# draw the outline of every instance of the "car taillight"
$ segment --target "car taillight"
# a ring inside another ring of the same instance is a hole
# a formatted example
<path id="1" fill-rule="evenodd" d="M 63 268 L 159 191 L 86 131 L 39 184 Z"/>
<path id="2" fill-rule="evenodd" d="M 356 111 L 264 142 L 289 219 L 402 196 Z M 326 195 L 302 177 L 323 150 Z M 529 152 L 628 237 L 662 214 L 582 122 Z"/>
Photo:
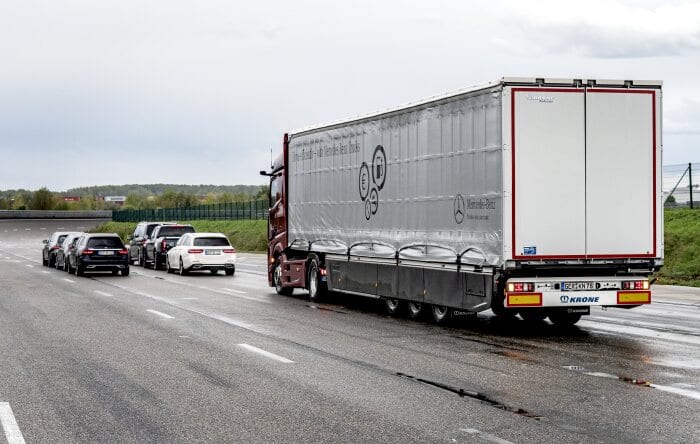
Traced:
<path id="1" fill-rule="evenodd" d="M 223 253 L 236 253 L 236 252 L 235 248 L 230 248 L 232 249 L 225 249 L 224 248 Z"/>
<path id="2" fill-rule="evenodd" d="M 82 255 L 90 255 L 94 254 L 94 250 L 88 249 L 86 249 L 82 251 Z"/>
<path id="3" fill-rule="evenodd" d="M 143 245 L 147 244 L 148 240 L 147 238 L 146 238 L 142 240 L 142 245 Z"/>
<path id="4" fill-rule="evenodd" d="M 199 254 L 203 253 L 203 250 L 201 249 L 188 249 L 188 253 L 193 254 Z"/>
<path id="5" fill-rule="evenodd" d="M 51 250 L 57 250 L 61 248 L 61 247 L 57 245 L 52 247 L 51 246 Z"/>
<path id="6" fill-rule="evenodd" d="M 164 239 L 161 244 L 161 249 L 162 251 L 166 251 L 167 249 L 167 243 L 165 239 Z"/>
<path id="7" fill-rule="evenodd" d="M 622 289 L 627 290 L 648 290 L 649 288 L 649 281 L 647 280 L 638 280 L 636 281 L 623 281 L 622 284 Z"/>
<path id="8" fill-rule="evenodd" d="M 530 283 L 523 283 L 517 282 L 519 283 L 508 283 L 508 292 L 532 292 L 534 289 L 534 284 Z"/>
<path id="9" fill-rule="evenodd" d="M 120 249 L 118 253 L 122 255 L 125 255 L 129 253 L 128 250 L 124 249 Z"/>

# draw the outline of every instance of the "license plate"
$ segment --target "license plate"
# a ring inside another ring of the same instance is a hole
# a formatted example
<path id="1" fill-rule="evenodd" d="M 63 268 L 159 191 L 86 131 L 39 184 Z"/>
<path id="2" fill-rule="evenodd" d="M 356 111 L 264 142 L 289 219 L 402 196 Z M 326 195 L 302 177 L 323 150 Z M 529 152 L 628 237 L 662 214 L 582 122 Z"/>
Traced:
<path id="1" fill-rule="evenodd" d="M 206 250 L 205 253 L 207 255 L 217 255 L 221 254 L 221 251 L 219 250 Z"/>
<path id="2" fill-rule="evenodd" d="M 561 287 L 561 291 L 578 291 L 595 290 L 596 286 L 595 282 L 562 282 Z"/>
<path id="3" fill-rule="evenodd" d="M 113 251 L 98 251 L 98 255 L 104 256 L 113 255 L 116 253 Z"/>

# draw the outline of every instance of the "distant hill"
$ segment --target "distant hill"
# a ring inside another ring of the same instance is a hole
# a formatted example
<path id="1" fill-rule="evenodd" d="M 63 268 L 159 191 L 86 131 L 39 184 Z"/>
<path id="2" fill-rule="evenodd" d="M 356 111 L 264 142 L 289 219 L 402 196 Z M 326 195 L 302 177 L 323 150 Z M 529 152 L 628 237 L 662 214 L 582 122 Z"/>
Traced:
<path id="1" fill-rule="evenodd" d="M 170 190 L 176 193 L 182 193 L 203 196 L 210 193 L 219 194 L 224 193 L 257 195 L 265 186 L 258 185 L 234 185 L 230 186 L 220 185 L 189 185 L 167 184 L 133 184 L 129 185 L 110 185 L 73 188 L 56 194 L 83 196 L 87 195 L 100 196 L 127 196 L 131 194 L 143 196 L 157 196 L 162 195 L 165 191 Z"/>

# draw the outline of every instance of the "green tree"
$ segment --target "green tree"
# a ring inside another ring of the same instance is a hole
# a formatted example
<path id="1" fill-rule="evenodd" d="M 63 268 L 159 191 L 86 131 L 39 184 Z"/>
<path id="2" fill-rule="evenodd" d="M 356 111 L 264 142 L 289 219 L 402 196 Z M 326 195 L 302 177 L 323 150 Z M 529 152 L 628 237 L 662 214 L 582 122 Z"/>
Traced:
<path id="1" fill-rule="evenodd" d="M 53 194 L 45 187 L 43 187 L 38 190 L 34 192 L 31 201 L 30 205 L 30 209 L 37 210 L 50 210 L 54 208 L 55 202 Z"/>

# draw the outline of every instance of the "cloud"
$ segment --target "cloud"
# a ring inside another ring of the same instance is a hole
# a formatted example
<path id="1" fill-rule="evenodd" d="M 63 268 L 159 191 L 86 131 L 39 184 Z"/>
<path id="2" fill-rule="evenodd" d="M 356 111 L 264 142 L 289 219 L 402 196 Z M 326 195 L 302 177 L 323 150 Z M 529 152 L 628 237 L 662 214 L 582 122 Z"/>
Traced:
<path id="1" fill-rule="evenodd" d="M 684 135 L 700 135 L 700 100 L 686 98 L 678 104 L 666 106 L 664 110 L 665 115 L 664 122 L 664 132 L 669 134 Z"/>
<path id="2" fill-rule="evenodd" d="M 700 50 L 700 3 L 690 3 L 677 5 L 665 4 L 654 7 L 647 7 L 627 5 L 619 2 L 595 1 L 583 3 L 576 7 L 566 7 L 559 2 L 545 1 L 538 4 L 537 8 L 522 2 L 507 2 L 516 16 L 507 20 L 517 31 L 517 38 L 500 43 L 504 46 L 514 44 L 516 48 L 533 47 L 543 53 L 573 53 L 592 58 L 639 58 L 673 56 Z"/>

